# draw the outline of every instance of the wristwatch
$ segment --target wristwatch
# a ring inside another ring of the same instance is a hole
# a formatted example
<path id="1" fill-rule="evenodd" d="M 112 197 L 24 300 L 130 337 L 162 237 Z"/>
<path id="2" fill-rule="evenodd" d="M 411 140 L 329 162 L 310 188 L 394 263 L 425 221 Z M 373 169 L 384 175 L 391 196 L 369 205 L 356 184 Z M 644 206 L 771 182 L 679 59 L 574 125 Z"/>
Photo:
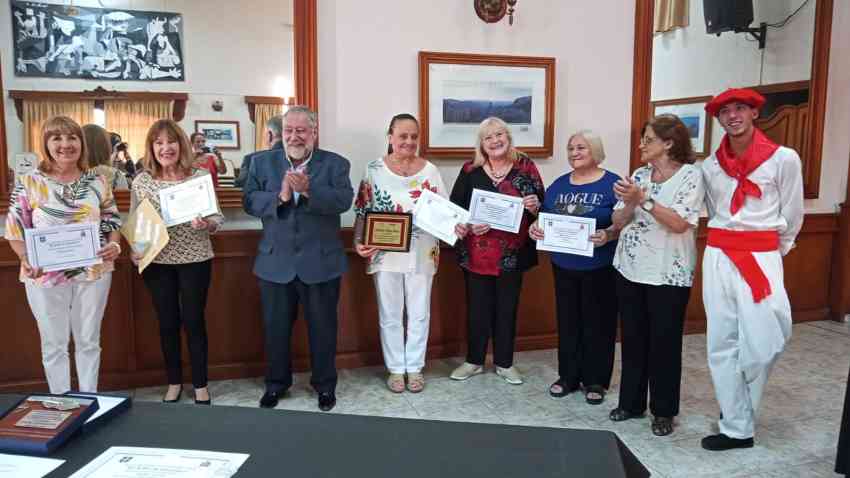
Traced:
<path id="1" fill-rule="evenodd" d="M 654 200 L 652 199 L 647 199 L 646 201 L 642 202 L 640 206 L 643 210 L 647 212 L 651 212 L 654 207 Z"/>

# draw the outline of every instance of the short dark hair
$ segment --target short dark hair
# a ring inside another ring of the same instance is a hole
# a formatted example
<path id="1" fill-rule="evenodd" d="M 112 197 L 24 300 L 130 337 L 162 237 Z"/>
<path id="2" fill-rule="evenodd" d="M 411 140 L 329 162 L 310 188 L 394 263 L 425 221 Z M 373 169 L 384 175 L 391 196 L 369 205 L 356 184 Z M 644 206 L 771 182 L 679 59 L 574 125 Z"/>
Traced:
<path id="1" fill-rule="evenodd" d="M 678 116 L 671 114 L 661 114 L 653 118 L 643 125 L 641 132 L 642 137 L 650 126 L 658 138 L 663 141 L 672 141 L 672 145 L 668 154 L 671 159 L 683 164 L 693 164 L 695 161 L 695 155 L 690 137 L 690 133 L 688 129 Z"/>

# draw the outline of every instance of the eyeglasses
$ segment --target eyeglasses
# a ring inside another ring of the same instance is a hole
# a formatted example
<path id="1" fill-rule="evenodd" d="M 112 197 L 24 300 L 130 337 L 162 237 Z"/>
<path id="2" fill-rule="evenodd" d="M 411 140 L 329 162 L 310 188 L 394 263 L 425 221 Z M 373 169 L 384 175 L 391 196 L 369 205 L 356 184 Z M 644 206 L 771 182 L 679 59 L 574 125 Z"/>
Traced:
<path id="1" fill-rule="evenodd" d="M 660 138 L 656 137 L 645 136 L 640 139 L 640 144 L 643 145 L 647 145 L 652 143 L 659 139 Z"/>

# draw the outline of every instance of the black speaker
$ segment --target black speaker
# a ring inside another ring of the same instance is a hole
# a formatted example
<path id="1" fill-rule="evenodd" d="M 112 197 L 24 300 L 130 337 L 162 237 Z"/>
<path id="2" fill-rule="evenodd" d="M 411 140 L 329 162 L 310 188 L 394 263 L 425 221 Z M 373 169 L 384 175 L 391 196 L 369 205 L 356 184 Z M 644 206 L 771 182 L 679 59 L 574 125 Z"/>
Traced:
<path id="1" fill-rule="evenodd" d="M 704 14 L 706 25 L 707 34 L 717 34 L 738 29 L 746 28 L 754 21 L 753 0 L 703 0 Z"/>

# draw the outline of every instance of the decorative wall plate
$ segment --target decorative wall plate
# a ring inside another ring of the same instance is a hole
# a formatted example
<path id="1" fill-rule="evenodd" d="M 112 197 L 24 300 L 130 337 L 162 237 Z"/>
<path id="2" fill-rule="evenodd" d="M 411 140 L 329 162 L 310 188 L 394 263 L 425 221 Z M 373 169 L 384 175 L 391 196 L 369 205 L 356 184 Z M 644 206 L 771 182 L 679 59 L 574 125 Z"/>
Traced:
<path id="1" fill-rule="evenodd" d="M 480 19 L 487 23 L 494 23 L 500 21 L 505 16 L 507 9 L 507 0 L 473 0 L 475 10 Z"/>

